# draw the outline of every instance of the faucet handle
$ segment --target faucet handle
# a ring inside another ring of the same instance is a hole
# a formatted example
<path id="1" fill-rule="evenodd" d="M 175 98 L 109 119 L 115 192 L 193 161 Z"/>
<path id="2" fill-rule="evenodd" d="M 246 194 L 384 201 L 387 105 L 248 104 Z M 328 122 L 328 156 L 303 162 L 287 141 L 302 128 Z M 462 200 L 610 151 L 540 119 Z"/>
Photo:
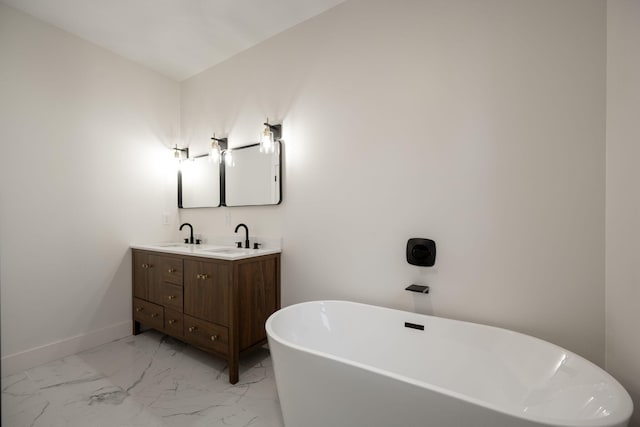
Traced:
<path id="1" fill-rule="evenodd" d="M 236 242 L 234 243 L 236 243 L 236 247 L 238 248 L 242 248 L 242 242 L 240 241 Z"/>
<path id="2" fill-rule="evenodd" d="M 260 243 L 254 242 L 253 250 L 254 249 L 259 249 L 260 246 L 262 246 L 262 243 Z"/>
<path id="3" fill-rule="evenodd" d="M 184 243 L 187 244 L 189 243 L 189 239 L 188 238 L 184 238 Z"/>

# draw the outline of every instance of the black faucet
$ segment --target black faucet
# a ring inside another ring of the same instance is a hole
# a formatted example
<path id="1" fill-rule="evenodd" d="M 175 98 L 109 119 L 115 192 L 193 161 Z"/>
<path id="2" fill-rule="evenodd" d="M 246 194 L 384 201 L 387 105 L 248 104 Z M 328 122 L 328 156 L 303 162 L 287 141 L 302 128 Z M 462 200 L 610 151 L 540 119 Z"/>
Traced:
<path id="1" fill-rule="evenodd" d="M 237 225 L 235 229 L 235 233 L 237 233 L 239 228 L 242 227 L 246 228 L 245 229 L 245 248 L 250 248 L 249 239 L 249 233 L 248 228 L 245 224 L 241 223 Z"/>
<path id="2" fill-rule="evenodd" d="M 192 225 L 188 223 L 185 223 L 181 225 L 179 230 L 182 230 L 183 228 L 183 227 L 187 226 L 190 228 L 190 232 L 189 243 L 193 245 L 194 241 L 193 229 Z M 185 243 L 187 243 L 186 240 L 188 239 L 185 239 Z"/>

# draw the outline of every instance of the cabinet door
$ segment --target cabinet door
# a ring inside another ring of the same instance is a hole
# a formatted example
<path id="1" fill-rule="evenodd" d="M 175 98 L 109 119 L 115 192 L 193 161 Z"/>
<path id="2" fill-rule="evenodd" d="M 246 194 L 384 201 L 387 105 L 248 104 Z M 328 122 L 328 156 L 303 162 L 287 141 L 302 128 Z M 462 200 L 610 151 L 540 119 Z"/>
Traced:
<path id="1" fill-rule="evenodd" d="M 149 262 L 147 254 L 134 251 L 133 254 L 133 290 L 134 296 L 143 299 L 148 300 L 149 298 L 148 274 L 149 270 L 148 266 Z"/>
<path id="2" fill-rule="evenodd" d="M 154 254 L 148 254 L 147 271 L 148 283 L 147 287 L 148 289 L 147 298 L 148 300 L 157 304 L 162 304 L 161 286 L 162 286 L 165 275 L 164 271 L 166 264 L 166 257 Z"/>
<path id="3" fill-rule="evenodd" d="M 229 325 L 230 285 L 230 277 L 231 269 L 229 263 L 205 262 L 190 260 L 184 260 L 184 313 L 197 318 L 227 326 Z"/>

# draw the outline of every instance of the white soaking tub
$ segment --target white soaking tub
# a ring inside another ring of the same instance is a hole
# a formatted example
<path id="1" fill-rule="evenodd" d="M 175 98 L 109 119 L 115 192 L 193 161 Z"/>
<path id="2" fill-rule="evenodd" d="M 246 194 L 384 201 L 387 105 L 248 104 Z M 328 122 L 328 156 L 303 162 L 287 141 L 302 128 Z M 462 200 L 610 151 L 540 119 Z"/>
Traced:
<path id="1" fill-rule="evenodd" d="M 344 301 L 320 301 L 293 305 L 276 312 L 268 319 L 266 326 L 285 427 L 527 427 L 555 426 L 626 427 L 633 408 L 629 394 L 612 376 L 582 357 L 542 340 L 504 329 Z"/>

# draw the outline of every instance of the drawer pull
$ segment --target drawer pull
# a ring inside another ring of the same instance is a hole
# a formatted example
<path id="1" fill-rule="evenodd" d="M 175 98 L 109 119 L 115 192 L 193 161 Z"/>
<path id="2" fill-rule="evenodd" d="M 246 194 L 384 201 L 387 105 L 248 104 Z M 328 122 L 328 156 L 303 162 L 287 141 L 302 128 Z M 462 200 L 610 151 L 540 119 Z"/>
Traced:
<path id="1" fill-rule="evenodd" d="M 168 273 L 175 273 L 177 270 L 173 268 L 169 268 L 168 271 Z"/>
<path id="2" fill-rule="evenodd" d="M 210 337 L 211 341 L 215 341 L 219 338 L 218 337 L 217 335 L 213 335 Z"/>
<path id="3" fill-rule="evenodd" d="M 196 331 L 197 331 L 197 327 L 192 327 L 194 326 L 190 327 L 189 326 L 188 331 L 192 333 Z"/>
<path id="4" fill-rule="evenodd" d="M 148 264 L 144 263 L 142 265 L 141 263 L 141 268 L 146 269 L 148 268 Z"/>
<path id="5" fill-rule="evenodd" d="M 168 296 L 168 300 L 172 300 L 176 298 L 176 296 L 170 295 Z"/>
<path id="6" fill-rule="evenodd" d="M 136 307 L 136 312 L 141 312 L 144 308 L 142 307 Z"/>
<path id="7" fill-rule="evenodd" d="M 158 317 L 158 313 L 153 313 L 152 312 L 151 317 L 154 318 Z"/>
<path id="8" fill-rule="evenodd" d="M 209 276 L 208 274 L 197 274 L 197 279 L 201 279 L 204 280 L 210 277 Z"/>
<path id="9" fill-rule="evenodd" d="M 171 320 L 168 320 L 168 324 L 171 325 L 175 324 L 176 322 L 177 321 L 173 319 L 169 319 Z"/>

